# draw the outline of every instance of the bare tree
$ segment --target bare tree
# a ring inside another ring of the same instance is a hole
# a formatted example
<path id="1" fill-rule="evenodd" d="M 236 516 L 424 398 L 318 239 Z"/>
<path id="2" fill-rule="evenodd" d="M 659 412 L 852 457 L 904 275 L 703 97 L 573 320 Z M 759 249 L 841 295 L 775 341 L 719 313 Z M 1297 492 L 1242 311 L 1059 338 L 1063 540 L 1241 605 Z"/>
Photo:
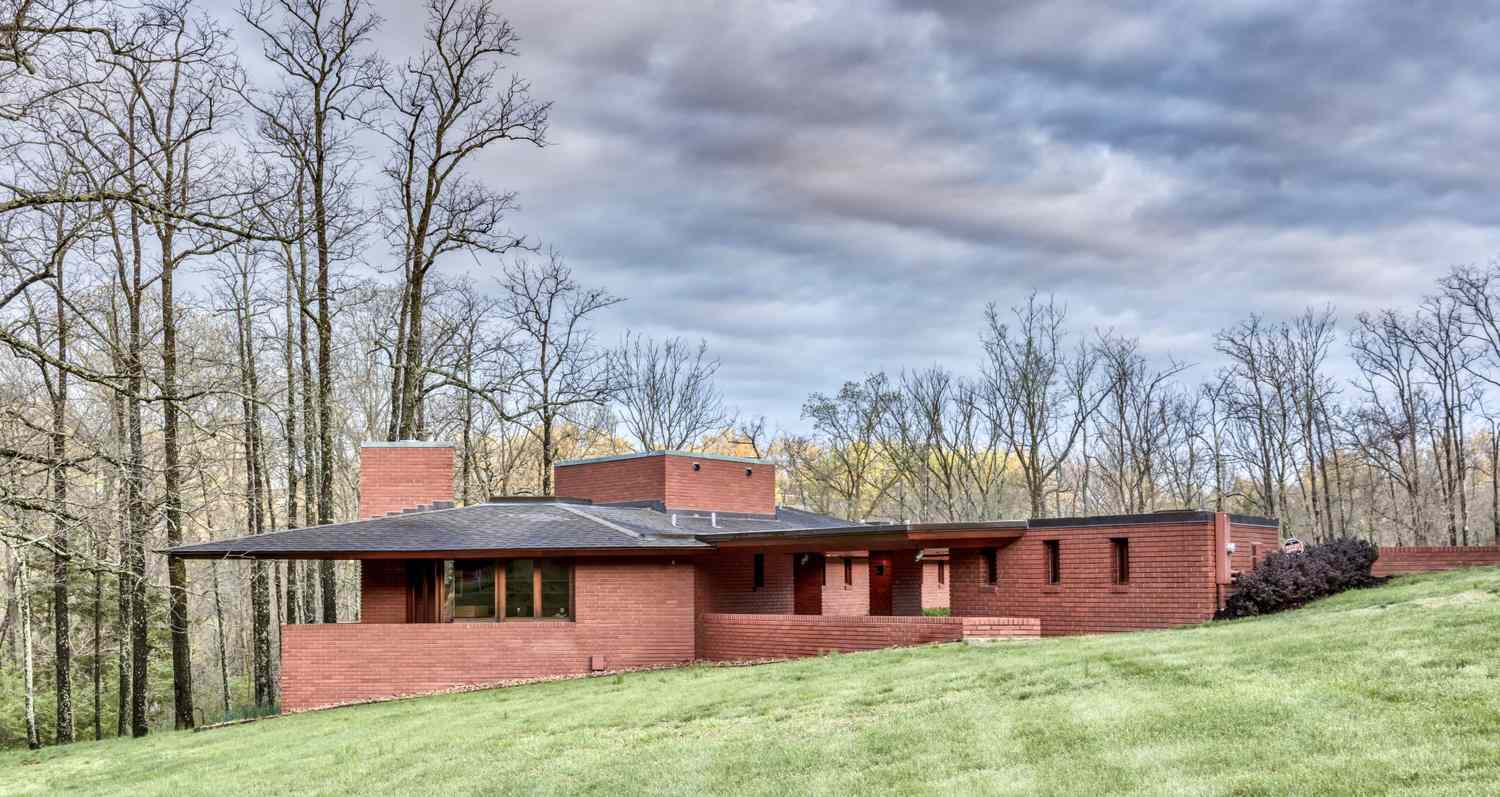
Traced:
<path id="1" fill-rule="evenodd" d="M 515 390 L 524 409 L 512 416 L 531 421 L 528 429 L 542 448 L 539 465 L 542 495 L 552 495 L 552 471 L 556 456 L 557 421 L 570 409 L 603 406 L 614 392 L 607 365 L 608 352 L 598 347 L 588 323 L 595 313 L 622 301 L 603 289 L 580 287 L 559 255 L 553 254 L 544 262 L 520 260 L 506 270 L 502 307 L 505 318 L 514 326 L 517 343 L 507 351 L 513 362 Z"/>
<path id="2" fill-rule="evenodd" d="M 1424 414 L 1425 399 L 1419 381 L 1418 367 L 1419 357 L 1413 344 L 1412 320 L 1388 309 L 1375 315 L 1362 314 L 1357 317 L 1357 326 L 1350 336 L 1350 344 L 1360 375 L 1355 384 L 1363 399 L 1352 438 L 1365 462 L 1383 472 L 1394 483 L 1403 486 L 1407 502 L 1406 523 L 1416 541 L 1425 542 L 1427 526 L 1421 507 L 1422 471 L 1419 450 L 1419 425 Z"/>
<path id="3" fill-rule="evenodd" d="M 848 382 L 832 397 L 817 393 L 812 394 L 803 405 L 802 417 L 810 421 L 818 435 L 817 450 L 801 462 L 812 478 L 841 498 L 843 516 L 853 520 L 864 520 L 880 505 L 886 493 L 897 481 L 896 474 L 882 462 L 880 447 L 880 428 L 893 398 L 887 376 L 875 372 L 859 382 Z"/>
<path id="4" fill-rule="evenodd" d="M 1093 380 L 1098 361 L 1098 353 L 1081 341 L 1069 352 L 1065 327 L 1066 311 L 1050 299 L 1044 302 L 1033 293 L 1022 306 L 1012 308 L 1013 321 L 1006 321 L 993 303 L 986 310 L 985 356 L 986 408 L 1018 462 L 1025 480 L 1032 518 L 1045 516 L 1047 491 L 1107 392 Z"/>
<path id="5" fill-rule="evenodd" d="M 1099 473 L 1105 485 L 1113 493 L 1113 510 L 1128 513 L 1146 512 L 1156 509 L 1156 493 L 1165 468 L 1174 418 L 1170 382 L 1187 367 L 1170 358 L 1162 368 L 1154 369 L 1139 349 L 1139 342 L 1135 339 L 1104 335 L 1099 342 L 1100 380 L 1106 395 L 1094 417 L 1098 438 L 1103 454 Z"/>
<path id="6" fill-rule="evenodd" d="M 330 289 L 335 257 L 334 244 L 337 237 L 338 167 L 348 152 L 351 125 L 364 124 L 373 112 L 369 100 L 386 77 L 379 57 L 364 50 L 381 21 L 362 0 L 278 0 L 274 3 L 246 1 L 239 13 L 262 37 L 264 56 L 284 74 L 284 90 L 268 99 L 244 92 L 266 125 L 276 128 L 282 122 L 281 139 L 297 142 L 298 165 L 306 170 L 306 186 L 311 204 L 311 226 L 316 264 L 315 289 L 317 342 L 318 522 L 323 525 L 333 521 L 333 311 Z M 320 570 L 323 621 L 338 620 L 334 564 L 325 560 Z"/>
<path id="7" fill-rule="evenodd" d="M 464 250 L 500 254 L 523 243 L 502 226 L 507 213 L 515 209 L 515 193 L 494 190 L 465 171 L 467 162 L 499 141 L 521 141 L 543 146 L 550 104 L 531 99 L 528 82 L 502 71 L 502 60 L 515 56 L 517 38 L 508 21 L 500 17 L 487 0 L 428 0 L 424 52 L 404 66 L 400 86 L 384 90 L 394 118 L 383 130 L 393 149 L 385 169 L 387 213 L 403 258 L 404 292 L 397 320 L 397 364 L 393 372 L 390 440 L 421 437 L 417 404 L 423 390 L 424 313 L 427 301 L 426 281 L 429 270 L 443 255 Z"/>
<path id="8" fill-rule="evenodd" d="M 658 341 L 628 331 L 621 345 L 611 352 L 610 360 L 615 386 L 615 398 L 626 430 L 645 451 L 688 449 L 708 433 L 720 430 L 731 423 L 730 415 L 714 382 L 720 363 L 709 355 L 706 340 L 694 347 L 679 337 Z"/>

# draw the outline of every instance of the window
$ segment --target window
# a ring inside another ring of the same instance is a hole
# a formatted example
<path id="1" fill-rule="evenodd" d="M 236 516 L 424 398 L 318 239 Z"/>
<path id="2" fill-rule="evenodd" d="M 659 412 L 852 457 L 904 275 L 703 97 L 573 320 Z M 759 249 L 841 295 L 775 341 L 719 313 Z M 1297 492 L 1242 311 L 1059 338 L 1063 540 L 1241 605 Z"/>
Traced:
<path id="1" fill-rule="evenodd" d="M 1130 579 L 1129 556 L 1129 538 L 1111 538 L 1113 583 L 1119 585 L 1128 584 Z"/>
<path id="2" fill-rule="evenodd" d="M 940 561 L 937 564 L 937 583 L 941 585 L 945 583 L 946 579 L 946 562 Z"/>
<path id="3" fill-rule="evenodd" d="M 444 581 L 447 616 L 456 621 L 493 619 L 495 615 L 495 563 L 489 560 L 461 560 L 444 562 Z"/>
<path id="4" fill-rule="evenodd" d="M 1046 540 L 1044 543 L 1047 584 L 1060 584 L 1060 544 L 1058 540 Z"/>
<path id="5" fill-rule="evenodd" d="M 510 619 L 572 619 L 572 563 L 568 560 L 540 559 L 514 559 L 498 562 L 487 560 L 451 560 L 443 563 L 444 620 L 455 621 Z"/>
<path id="6" fill-rule="evenodd" d="M 845 586 L 852 585 L 853 581 L 853 565 L 852 558 L 847 556 L 843 558 L 843 578 Z"/>
<path id="7" fill-rule="evenodd" d="M 528 559 L 509 560 L 505 567 L 505 617 L 511 618 L 520 617 L 535 617 L 534 577 L 535 571 L 534 560 Z"/>
<path id="8" fill-rule="evenodd" d="M 752 589 L 762 589 L 765 585 L 765 554 L 761 553 L 757 553 L 753 555 L 753 576 Z"/>
<path id="9" fill-rule="evenodd" d="M 537 616 L 552 619 L 568 619 L 572 616 L 571 609 L 571 568 L 566 561 L 548 559 L 541 562 L 540 574 L 541 611 Z"/>
<path id="10" fill-rule="evenodd" d="M 998 583 L 998 552 L 996 548 L 985 548 L 982 552 L 984 560 L 985 572 L 985 583 L 992 585 Z"/>

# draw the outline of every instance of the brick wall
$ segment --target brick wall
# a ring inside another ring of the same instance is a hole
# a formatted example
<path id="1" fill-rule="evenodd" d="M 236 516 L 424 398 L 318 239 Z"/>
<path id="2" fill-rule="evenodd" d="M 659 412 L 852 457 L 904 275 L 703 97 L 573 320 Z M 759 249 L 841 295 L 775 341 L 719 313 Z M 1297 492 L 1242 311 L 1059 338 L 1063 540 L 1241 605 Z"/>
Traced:
<path id="1" fill-rule="evenodd" d="M 407 616 L 406 564 L 404 560 L 389 559 L 385 560 L 365 560 L 360 563 L 361 587 L 360 623 L 406 623 Z"/>
<path id="2" fill-rule="evenodd" d="M 701 577 L 703 581 L 703 612 L 762 614 L 791 614 L 794 609 L 793 553 L 782 550 L 765 551 L 766 583 L 762 589 L 752 590 L 753 550 L 729 549 L 700 556 Z M 866 550 L 826 553 L 822 606 L 822 615 L 863 616 L 869 613 L 869 559 Z M 922 566 L 914 561 L 915 550 L 892 551 L 892 610 L 895 615 L 919 615 L 926 602 L 928 576 Z M 851 585 L 844 584 L 844 553 L 851 554 Z M 942 597 L 945 606 L 947 598 L 945 584 Z"/>
<path id="3" fill-rule="evenodd" d="M 701 611 L 758 614 L 791 614 L 794 608 L 793 603 L 794 590 L 792 553 L 777 551 L 763 552 L 765 557 L 765 586 L 758 589 L 753 588 L 753 550 L 731 549 L 699 556 L 700 577 L 704 580 L 704 593 L 706 600 Z M 830 593 L 825 587 L 824 598 Z M 824 612 L 829 611 L 825 603 Z"/>
<path id="4" fill-rule="evenodd" d="M 722 614 L 709 613 L 702 617 L 704 646 L 701 654 L 708 660 L 745 660 L 810 656 L 831 651 L 852 652 L 891 647 L 958 641 L 966 638 L 987 639 L 1037 637 L 1040 633 L 1040 624 L 1034 619 L 1012 618 L 902 617 L 869 617 Z"/>
<path id="5" fill-rule="evenodd" d="M 775 515 L 775 466 L 770 464 L 749 464 L 742 462 L 675 456 L 664 456 L 666 491 L 665 504 L 668 509 L 714 511 L 767 515 Z M 697 472 L 692 467 L 695 463 L 700 466 Z"/>
<path id="6" fill-rule="evenodd" d="M 773 516 L 775 512 L 775 466 L 770 464 L 678 455 L 658 454 L 560 465 L 555 470 L 555 491 L 559 496 L 589 499 L 597 503 L 640 501 L 660 501 L 670 511 L 713 511 Z"/>
<path id="7" fill-rule="evenodd" d="M 922 582 L 921 603 L 922 609 L 935 608 L 949 608 L 949 598 L 947 580 L 947 569 L 948 565 L 946 559 L 940 560 L 932 560 L 924 558 L 922 565 Z M 939 582 L 939 573 L 941 567 L 943 579 Z"/>
<path id="8" fill-rule="evenodd" d="M 1371 571 L 1377 576 L 1450 570 L 1473 566 L 1500 566 L 1500 546 L 1455 546 L 1396 547 L 1384 546 L 1379 549 L 1379 556 Z"/>
<path id="9" fill-rule="evenodd" d="M 554 491 L 558 496 L 587 499 L 599 503 L 609 503 L 635 501 L 663 501 L 666 493 L 664 461 L 662 457 L 634 457 L 629 458 L 556 466 L 554 470 Z"/>
<path id="10" fill-rule="evenodd" d="M 827 615 L 858 616 L 867 615 L 869 610 L 869 576 L 867 551 L 853 552 L 838 552 L 828 555 L 826 563 L 827 577 L 823 593 L 822 614 Z M 846 585 L 844 579 L 844 562 L 846 558 L 850 560 L 851 583 Z"/>
<path id="11" fill-rule="evenodd" d="M 687 663 L 694 659 L 694 567 L 688 560 L 580 559 L 575 565 L 575 622 L 517 621 L 480 623 L 289 625 L 282 627 L 281 689 L 284 712 L 522 678 L 588 673 L 590 655 L 605 655 L 607 669 Z"/>
<path id="12" fill-rule="evenodd" d="M 923 566 L 916 559 L 917 550 L 897 550 L 891 554 L 892 570 L 892 614 L 898 616 L 914 616 L 922 614 L 923 583 Z"/>
<path id="13" fill-rule="evenodd" d="M 418 507 L 429 507 L 437 501 L 453 502 L 454 496 L 453 471 L 455 447 L 451 444 L 404 441 L 399 443 L 368 443 L 360 446 L 359 519 L 367 519 Z"/>
<path id="14" fill-rule="evenodd" d="M 1237 572 L 1250 572 L 1269 554 L 1281 548 L 1280 528 L 1236 523 L 1230 522 L 1230 538 L 1237 548 L 1231 558 L 1231 570 Z"/>
<path id="15" fill-rule="evenodd" d="M 1043 635 L 1055 635 L 1168 627 L 1207 621 L 1216 611 L 1219 593 L 1213 556 L 1214 522 L 1197 522 L 1037 528 L 997 549 L 999 576 L 996 586 L 985 583 L 984 561 L 979 549 L 950 548 L 950 599 L 953 615 L 1040 617 Z M 1110 538 L 1124 537 L 1130 540 L 1130 584 L 1118 587 L 1112 583 Z M 1046 584 L 1043 540 L 1055 539 L 1060 543 L 1061 582 L 1055 585 Z"/>

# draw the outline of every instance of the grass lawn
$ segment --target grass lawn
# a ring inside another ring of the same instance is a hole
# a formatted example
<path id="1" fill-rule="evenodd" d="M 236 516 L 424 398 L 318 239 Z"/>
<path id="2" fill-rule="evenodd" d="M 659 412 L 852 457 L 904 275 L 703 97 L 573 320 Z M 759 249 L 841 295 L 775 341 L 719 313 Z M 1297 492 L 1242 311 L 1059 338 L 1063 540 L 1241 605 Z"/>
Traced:
<path id="1" fill-rule="evenodd" d="M 1401 578 L 1382 588 L 1347 593 L 1298 612 L 1181 630 L 976 646 L 954 645 L 836 656 L 748 668 L 695 668 L 545 684 L 325 711 L 200 733 L 160 732 L 142 741 L 118 740 L 0 754 L 0 794 L 68 792 L 150 794 L 369 793 L 701 793 L 1192 794 L 1495 794 L 1500 791 L 1500 568 Z"/>

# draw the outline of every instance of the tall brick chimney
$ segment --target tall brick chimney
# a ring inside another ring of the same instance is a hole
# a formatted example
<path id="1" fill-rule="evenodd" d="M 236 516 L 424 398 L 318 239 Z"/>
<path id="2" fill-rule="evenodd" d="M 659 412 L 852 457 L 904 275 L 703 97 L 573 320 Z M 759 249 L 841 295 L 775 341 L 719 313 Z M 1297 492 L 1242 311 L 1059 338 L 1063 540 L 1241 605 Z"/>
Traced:
<path id="1" fill-rule="evenodd" d="M 775 465 L 766 460 L 687 452 L 663 451 L 564 461 L 557 464 L 554 470 L 555 491 L 558 496 L 589 499 L 597 503 L 648 503 L 657 505 L 666 511 L 710 511 L 770 516 L 775 514 Z"/>
<path id="2" fill-rule="evenodd" d="M 452 507 L 454 499 L 454 444 L 419 441 L 366 442 L 360 447 L 359 516 L 361 520 L 409 510 Z"/>

